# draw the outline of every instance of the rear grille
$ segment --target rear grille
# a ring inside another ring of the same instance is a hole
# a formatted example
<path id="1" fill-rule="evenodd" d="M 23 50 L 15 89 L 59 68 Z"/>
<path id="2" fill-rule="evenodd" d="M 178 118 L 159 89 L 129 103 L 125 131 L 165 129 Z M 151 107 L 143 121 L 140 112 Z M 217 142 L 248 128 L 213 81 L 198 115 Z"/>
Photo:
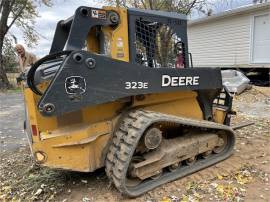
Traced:
<path id="1" fill-rule="evenodd" d="M 222 90 L 218 96 L 216 98 L 213 103 L 215 105 L 219 107 L 223 107 L 224 109 L 224 107 L 230 111 L 232 107 L 232 99 L 233 99 L 228 90 L 225 86 L 224 86 Z"/>

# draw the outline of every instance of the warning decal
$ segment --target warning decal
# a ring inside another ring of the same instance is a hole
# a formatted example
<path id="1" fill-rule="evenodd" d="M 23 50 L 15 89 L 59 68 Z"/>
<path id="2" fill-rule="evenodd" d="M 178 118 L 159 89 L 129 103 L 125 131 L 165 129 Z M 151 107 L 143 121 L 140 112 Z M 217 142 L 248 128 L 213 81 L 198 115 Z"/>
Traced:
<path id="1" fill-rule="evenodd" d="M 106 20 L 106 11 L 102 10 L 100 10 L 92 9 L 91 12 L 91 16 L 92 18 L 96 18 Z"/>

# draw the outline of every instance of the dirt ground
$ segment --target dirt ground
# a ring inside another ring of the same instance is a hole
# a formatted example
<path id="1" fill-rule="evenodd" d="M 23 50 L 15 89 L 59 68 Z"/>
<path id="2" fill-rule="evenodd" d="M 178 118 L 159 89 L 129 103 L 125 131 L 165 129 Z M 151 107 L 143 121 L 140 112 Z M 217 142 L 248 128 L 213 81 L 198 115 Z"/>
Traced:
<path id="1" fill-rule="evenodd" d="M 121 195 L 108 180 L 103 169 L 98 170 L 93 173 L 82 173 L 54 170 L 47 168 L 40 168 L 34 165 L 28 148 L 26 139 L 22 131 L 23 105 L 22 96 L 18 93 L 0 94 L 0 141 L 0 201 L 60 201 L 64 202 L 73 201 L 141 201 L 150 202 L 161 201 L 165 202 L 188 201 L 192 202 L 203 201 L 270 201 L 270 188 L 269 184 L 270 170 L 270 87 L 254 87 L 240 95 L 234 97 L 233 109 L 237 112 L 237 116 L 233 117 L 232 124 L 251 121 L 256 124 L 236 131 L 237 140 L 234 153 L 230 158 L 222 162 L 184 178 L 164 185 L 153 190 L 135 199 L 128 199 Z"/>

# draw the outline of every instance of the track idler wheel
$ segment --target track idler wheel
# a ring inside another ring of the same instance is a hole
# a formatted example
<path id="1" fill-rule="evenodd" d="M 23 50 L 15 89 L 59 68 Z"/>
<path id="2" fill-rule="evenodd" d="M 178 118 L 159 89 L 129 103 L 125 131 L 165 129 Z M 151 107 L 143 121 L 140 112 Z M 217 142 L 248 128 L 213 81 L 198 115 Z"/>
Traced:
<path id="1" fill-rule="evenodd" d="M 224 134 L 220 134 L 219 137 L 219 141 L 218 146 L 216 146 L 213 150 L 214 153 L 216 154 L 220 153 L 224 150 L 226 146 L 228 141 L 227 140 L 227 136 Z"/>
<path id="2" fill-rule="evenodd" d="M 145 134 L 144 137 L 144 144 L 147 149 L 151 150 L 155 149 L 161 144 L 162 138 L 162 132 L 157 128 L 153 127 L 153 128 L 148 129 Z"/>

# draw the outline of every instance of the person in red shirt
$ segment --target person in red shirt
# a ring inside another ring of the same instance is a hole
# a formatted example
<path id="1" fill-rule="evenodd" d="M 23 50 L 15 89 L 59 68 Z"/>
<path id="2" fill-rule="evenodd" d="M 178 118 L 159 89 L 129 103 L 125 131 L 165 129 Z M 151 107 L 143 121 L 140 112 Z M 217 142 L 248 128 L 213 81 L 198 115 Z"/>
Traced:
<path id="1" fill-rule="evenodd" d="M 183 43 L 181 42 L 177 42 L 175 45 L 176 59 L 175 68 L 184 68 L 185 64 L 185 60 L 183 50 Z"/>

